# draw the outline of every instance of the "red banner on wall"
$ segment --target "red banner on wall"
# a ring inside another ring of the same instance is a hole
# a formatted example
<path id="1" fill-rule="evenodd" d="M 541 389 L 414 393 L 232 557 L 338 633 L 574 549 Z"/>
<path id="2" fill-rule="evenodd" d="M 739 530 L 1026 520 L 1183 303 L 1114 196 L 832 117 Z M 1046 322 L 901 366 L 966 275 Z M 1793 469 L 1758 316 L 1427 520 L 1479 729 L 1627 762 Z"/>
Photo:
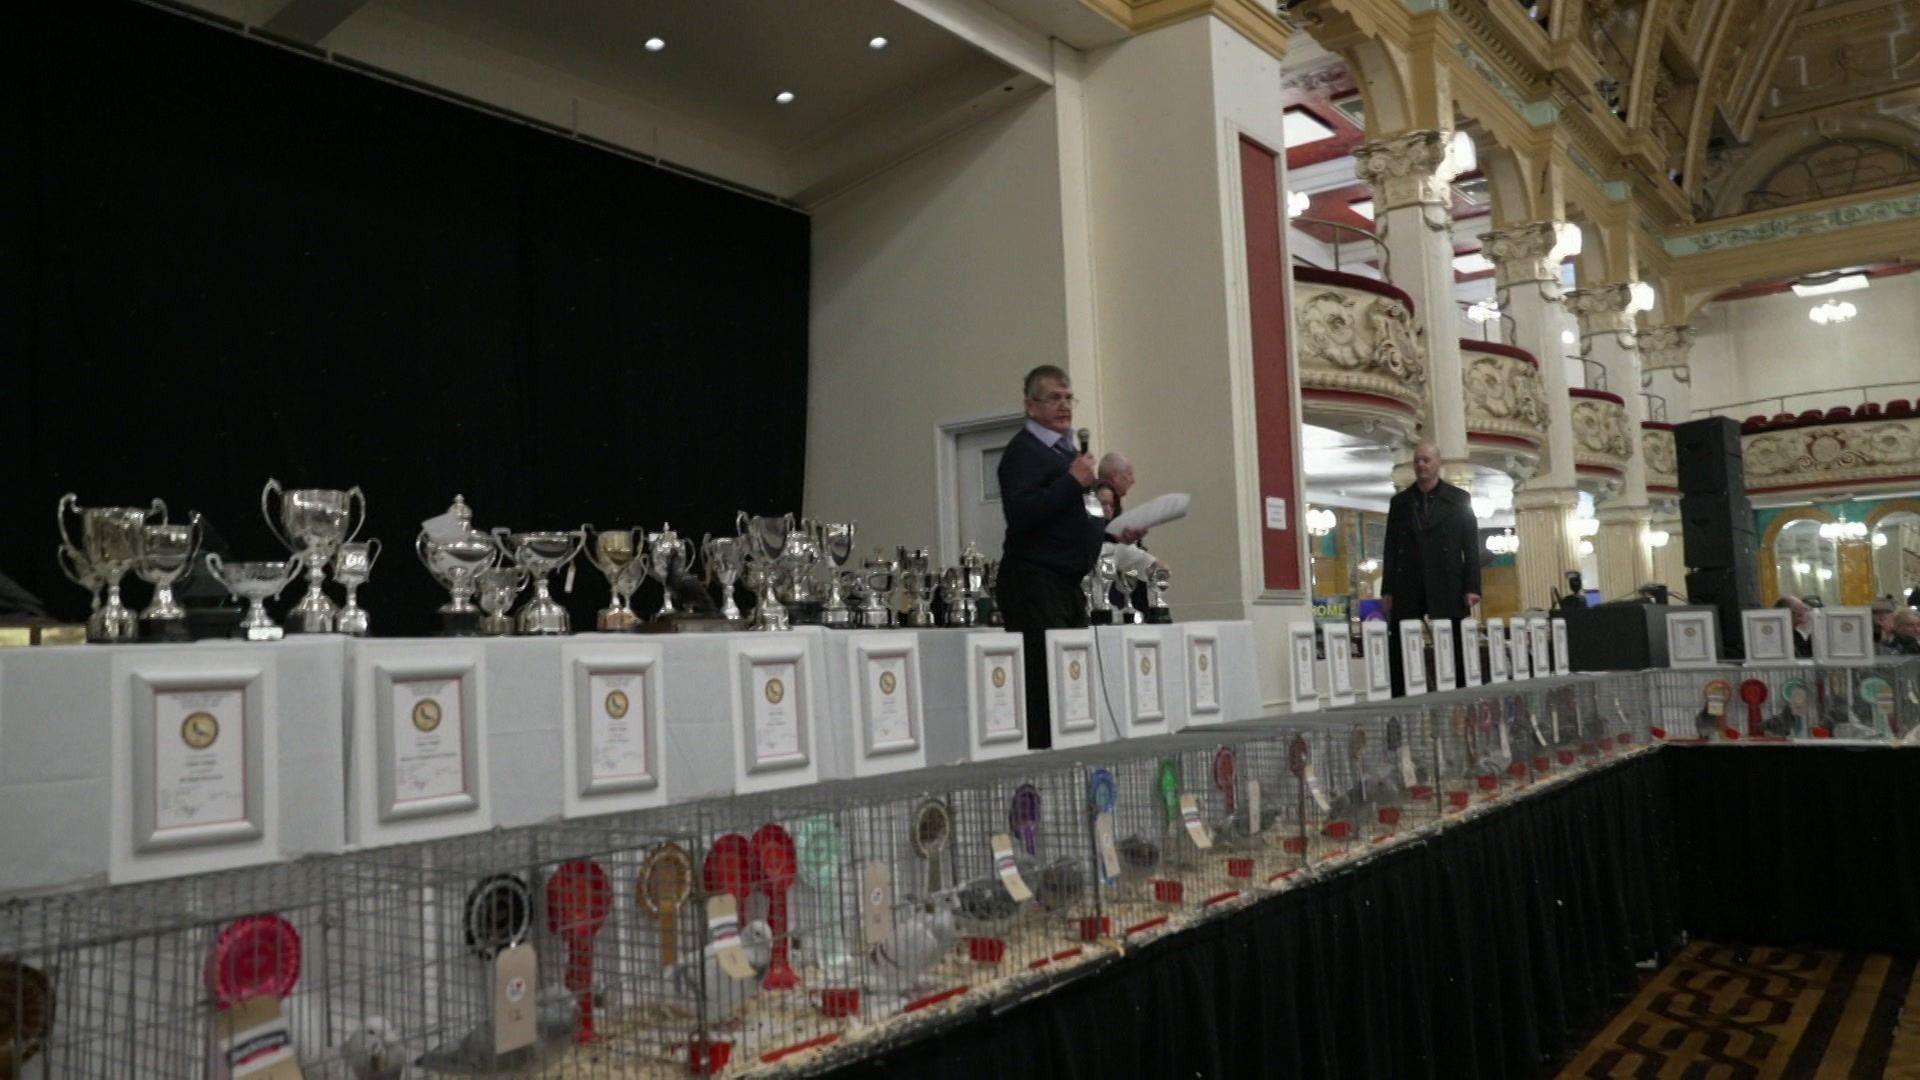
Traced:
<path id="1" fill-rule="evenodd" d="M 1264 585 L 1269 590 L 1300 590 L 1303 585 L 1300 521 L 1294 450 L 1294 412 L 1292 379 L 1287 340 L 1285 220 L 1275 152 L 1242 136 L 1240 151 L 1256 419 L 1258 486 L 1261 502 L 1259 519 Z"/>

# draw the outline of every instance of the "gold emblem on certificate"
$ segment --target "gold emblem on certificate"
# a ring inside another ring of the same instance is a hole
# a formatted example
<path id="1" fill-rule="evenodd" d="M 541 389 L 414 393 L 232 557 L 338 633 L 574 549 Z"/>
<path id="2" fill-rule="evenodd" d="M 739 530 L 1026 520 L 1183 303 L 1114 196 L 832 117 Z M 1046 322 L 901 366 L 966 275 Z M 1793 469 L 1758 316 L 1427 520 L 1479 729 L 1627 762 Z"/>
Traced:
<path id="1" fill-rule="evenodd" d="M 180 729 L 182 741 L 190 748 L 196 750 L 204 750 L 213 745 L 219 736 L 220 726 L 218 720 L 212 713 L 204 711 L 196 711 L 189 714 L 183 721 Z"/>
<path id="2" fill-rule="evenodd" d="M 421 732 L 433 732 L 440 724 L 443 717 L 442 707 L 438 701 L 432 698 L 424 698 L 414 704 L 411 711 L 411 719 L 414 726 Z"/>
<path id="3" fill-rule="evenodd" d="M 996 666 L 991 670 L 991 682 L 993 687 L 997 690 L 1005 687 L 1007 680 L 1007 672 L 1004 667 Z"/>
<path id="4" fill-rule="evenodd" d="M 616 689 L 608 692 L 604 700 L 604 708 L 609 717 L 616 720 L 624 718 L 629 711 L 630 703 L 628 696 L 624 691 Z"/>
<path id="5" fill-rule="evenodd" d="M 768 703 L 777 705 L 783 700 L 785 692 L 784 683 L 778 678 L 770 678 L 764 686 L 764 695 Z"/>
<path id="6" fill-rule="evenodd" d="M 1152 674 L 1152 661 L 1150 656 L 1143 654 L 1140 658 L 1139 666 L 1140 672 L 1143 676 Z"/>
<path id="7" fill-rule="evenodd" d="M 1210 666 L 1210 658 L 1207 652 L 1201 651 L 1197 657 L 1197 665 L 1200 671 L 1204 672 L 1208 670 Z"/>
<path id="8" fill-rule="evenodd" d="M 894 694 L 898 686 L 898 681 L 893 671 L 882 671 L 879 676 L 878 682 L 881 692 L 886 695 Z"/>
<path id="9" fill-rule="evenodd" d="M 1069 678 L 1077 682 L 1081 677 L 1082 670 L 1080 661 L 1076 659 L 1070 662 L 1068 669 Z"/>

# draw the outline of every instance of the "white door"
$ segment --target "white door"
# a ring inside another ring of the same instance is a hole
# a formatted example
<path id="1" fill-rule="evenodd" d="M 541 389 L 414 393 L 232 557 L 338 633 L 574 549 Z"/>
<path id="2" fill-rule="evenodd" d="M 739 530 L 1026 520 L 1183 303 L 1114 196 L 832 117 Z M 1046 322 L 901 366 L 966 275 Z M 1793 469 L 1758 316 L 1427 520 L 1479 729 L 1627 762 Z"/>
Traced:
<path id="1" fill-rule="evenodd" d="M 971 541 L 987 559 L 1000 559 L 1005 527 L 996 470 L 1005 445 L 1020 429 L 1023 419 L 1015 418 L 973 426 L 952 433 L 953 459 L 952 485 L 948 494 L 956 531 L 951 538 L 955 543 L 946 561 L 957 561 L 959 552 Z"/>

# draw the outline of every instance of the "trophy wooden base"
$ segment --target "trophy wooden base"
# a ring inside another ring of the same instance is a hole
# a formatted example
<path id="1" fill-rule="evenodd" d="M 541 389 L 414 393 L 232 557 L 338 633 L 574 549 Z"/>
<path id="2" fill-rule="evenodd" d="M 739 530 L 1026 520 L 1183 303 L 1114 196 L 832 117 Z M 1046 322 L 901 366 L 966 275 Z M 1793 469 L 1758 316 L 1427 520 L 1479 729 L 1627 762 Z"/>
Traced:
<path id="1" fill-rule="evenodd" d="M 470 612 L 440 612 L 441 631 L 444 636 L 459 637 L 478 635 L 481 613 L 477 611 Z"/>
<path id="2" fill-rule="evenodd" d="M 166 619 L 140 620 L 140 639 L 145 642 L 168 643 L 178 643 L 193 641 L 193 634 L 184 618 Z"/>
<path id="3" fill-rule="evenodd" d="M 637 632 L 648 634 L 717 632 L 747 630 L 747 621 L 743 619 L 727 619 L 717 615 L 677 613 L 666 617 L 658 617 L 641 623 L 635 628 Z"/>

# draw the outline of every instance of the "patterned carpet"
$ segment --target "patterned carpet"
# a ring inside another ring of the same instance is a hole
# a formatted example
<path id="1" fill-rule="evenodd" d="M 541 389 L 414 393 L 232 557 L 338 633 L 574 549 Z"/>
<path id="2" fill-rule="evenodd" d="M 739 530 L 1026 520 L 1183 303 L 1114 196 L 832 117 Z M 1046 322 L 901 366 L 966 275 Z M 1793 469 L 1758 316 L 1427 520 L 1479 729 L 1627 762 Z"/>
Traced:
<path id="1" fill-rule="evenodd" d="M 1738 1078 L 1920 1078 L 1920 992 L 1915 957 L 1694 943 L 1644 985 L 1638 995 L 1559 1075 L 1560 1079 L 1613 1077 L 1731 1080 Z"/>

